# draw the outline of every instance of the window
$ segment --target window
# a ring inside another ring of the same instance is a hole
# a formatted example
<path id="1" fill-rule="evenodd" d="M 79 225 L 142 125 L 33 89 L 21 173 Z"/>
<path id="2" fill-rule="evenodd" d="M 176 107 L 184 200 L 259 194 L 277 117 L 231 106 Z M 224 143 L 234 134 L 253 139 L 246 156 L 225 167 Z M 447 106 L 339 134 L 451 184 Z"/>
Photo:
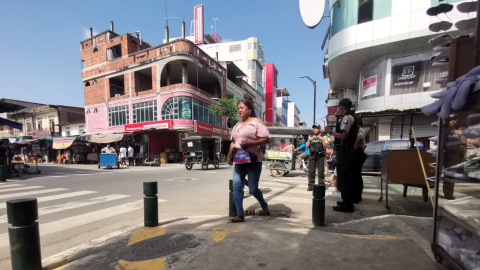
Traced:
<path id="1" fill-rule="evenodd" d="M 385 142 L 378 142 L 370 144 L 365 148 L 365 153 L 368 154 L 380 154 L 383 149 Z"/>
<path id="2" fill-rule="evenodd" d="M 163 106 L 162 111 L 162 120 L 173 119 L 186 119 L 197 120 L 206 123 L 218 126 L 221 126 L 222 120 L 220 116 L 213 115 L 209 109 L 208 104 L 196 99 L 189 97 L 174 97 L 167 100 Z"/>
<path id="3" fill-rule="evenodd" d="M 27 129 L 26 127 L 27 133 L 30 133 L 32 130 L 32 123 L 28 122 L 26 123 Z"/>
<path id="4" fill-rule="evenodd" d="M 278 81 L 277 78 L 278 80 L 278 76 L 277 72 L 273 72 L 274 74 L 274 84 L 275 88 L 278 88 Z"/>
<path id="5" fill-rule="evenodd" d="M 65 127 L 66 130 L 70 130 L 70 127 Z"/>
<path id="6" fill-rule="evenodd" d="M 122 55 L 121 50 L 121 44 L 114 46 L 107 49 L 107 61 L 113 61 L 117 59 L 121 58 Z"/>
<path id="7" fill-rule="evenodd" d="M 358 0 L 358 24 L 359 24 L 371 21 L 373 20 L 373 0 Z"/>
<path id="8" fill-rule="evenodd" d="M 254 42 L 250 43 L 248 43 L 248 49 L 258 49 L 258 44 Z"/>
<path id="9" fill-rule="evenodd" d="M 134 72 L 135 84 L 135 92 L 138 92 L 147 91 L 152 89 L 152 67 L 145 69 L 137 71 Z"/>
<path id="10" fill-rule="evenodd" d="M 66 136 L 70 136 L 71 132 L 70 134 L 70 131 L 66 131 Z"/>
<path id="11" fill-rule="evenodd" d="M 241 44 L 235 44 L 237 45 L 233 45 L 229 46 L 229 50 L 230 54 L 232 52 L 236 52 L 241 51 Z"/>
<path id="12" fill-rule="evenodd" d="M 109 78 L 110 92 L 110 97 L 115 97 L 125 95 L 125 84 L 124 75 L 120 75 L 118 76 Z"/>
<path id="13" fill-rule="evenodd" d="M 81 68 L 83 71 L 84 67 L 84 60 L 81 60 Z"/>
<path id="14" fill-rule="evenodd" d="M 157 119 L 157 101 L 150 101 L 148 102 L 138 103 L 133 105 L 133 123 L 140 123 L 145 122 L 156 121 Z"/>
<path id="15" fill-rule="evenodd" d="M 115 107 L 111 108 L 108 109 L 109 122 L 109 126 L 118 126 L 122 125 L 129 124 L 129 109 L 128 105 L 124 105 L 124 106 Z M 79 128 L 83 128 L 85 126 L 79 126 Z"/>
<path id="16" fill-rule="evenodd" d="M 42 125 L 42 121 L 38 121 L 37 119 L 37 130 L 41 131 L 43 127 Z"/>
<path id="17" fill-rule="evenodd" d="M 395 150 L 404 149 L 408 149 L 409 145 L 407 141 L 391 141 L 393 142 L 389 142 L 387 146 L 387 150 Z"/>

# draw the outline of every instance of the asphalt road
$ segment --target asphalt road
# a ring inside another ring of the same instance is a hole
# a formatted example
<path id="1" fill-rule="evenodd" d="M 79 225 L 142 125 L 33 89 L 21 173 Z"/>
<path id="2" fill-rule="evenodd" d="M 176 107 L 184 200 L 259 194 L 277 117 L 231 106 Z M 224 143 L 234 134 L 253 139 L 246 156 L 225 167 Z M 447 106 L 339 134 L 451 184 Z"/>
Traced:
<path id="1" fill-rule="evenodd" d="M 159 220 L 190 216 L 215 215 L 225 216 L 225 222 L 228 218 L 228 181 L 232 176 L 233 168 L 224 164 L 218 169 L 201 170 L 200 166 L 194 166 L 190 172 L 183 165 L 165 167 L 135 167 L 107 170 L 98 168 L 94 165 L 40 165 L 41 175 L 25 180 L 10 181 L 0 184 L 0 269 L 10 269 L 8 242 L 8 226 L 6 216 L 5 202 L 11 199 L 33 197 L 39 199 L 39 217 L 42 251 L 42 257 L 45 258 L 102 236 L 108 233 L 143 223 L 143 182 L 157 181 L 159 192 Z M 326 212 L 327 222 L 342 222 L 365 217 L 387 214 L 404 214 L 422 216 L 431 216 L 431 204 L 422 202 L 420 190 L 412 190 L 407 198 L 401 198 L 401 188 L 391 188 L 390 200 L 392 207 L 391 211 L 386 210 L 383 202 L 378 202 L 378 177 L 369 176 L 364 178 L 365 186 L 364 201 L 357 206 L 357 211 L 352 214 L 334 212 L 331 208 L 340 198 L 340 194 L 333 188 L 327 189 Z M 272 217 L 296 218 L 306 223 L 311 223 L 311 192 L 307 192 L 307 179 L 303 171 L 295 171 L 282 178 L 272 178 L 268 170 L 264 170 L 261 179 L 260 188 L 264 193 L 272 212 Z M 244 210 L 260 210 L 259 205 L 246 188 Z"/>

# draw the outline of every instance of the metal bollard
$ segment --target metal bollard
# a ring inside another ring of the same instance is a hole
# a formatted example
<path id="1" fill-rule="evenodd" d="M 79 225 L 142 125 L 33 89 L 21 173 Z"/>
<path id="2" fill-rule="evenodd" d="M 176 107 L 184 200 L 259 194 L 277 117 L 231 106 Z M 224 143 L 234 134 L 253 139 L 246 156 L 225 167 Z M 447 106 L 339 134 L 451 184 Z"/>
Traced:
<path id="1" fill-rule="evenodd" d="M 235 202 L 233 196 L 233 181 L 231 178 L 229 181 L 229 216 L 231 217 L 235 217 L 237 213 Z"/>
<path id="2" fill-rule="evenodd" d="M 155 227 L 159 225 L 158 220 L 158 197 L 157 195 L 158 191 L 157 186 L 157 182 L 143 182 L 144 196 L 145 194 L 144 201 L 144 227 Z"/>
<path id="3" fill-rule="evenodd" d="M 6 166 L 6 179 L 12 179 L 12 172 L 13 170 L 11 164 L 4 165 Z"/>
<path id="4" fill-rule="evenodd" d="M 37 199 L 33 198 L 23 199 L 11 200 L 6 202 L 7 208 L 7 215 L 8 221 L 11 225 L 8 229 L 11 257 L 12 270 L 42 270 L 39 226 L 37 221 L 38 217 L 38 212 Z"/>
<path id="5" fill-rule="evenodd" d="M 325 185 L 314 185 L 313 190 L 312 216 L 312 220 L 315 226 L 325 226 Z"/>
<path id="6" fill-rule="evenodd" d="M 5 182 L 7 178 L 7 165 L 0 165 L 0 182 Z"/>

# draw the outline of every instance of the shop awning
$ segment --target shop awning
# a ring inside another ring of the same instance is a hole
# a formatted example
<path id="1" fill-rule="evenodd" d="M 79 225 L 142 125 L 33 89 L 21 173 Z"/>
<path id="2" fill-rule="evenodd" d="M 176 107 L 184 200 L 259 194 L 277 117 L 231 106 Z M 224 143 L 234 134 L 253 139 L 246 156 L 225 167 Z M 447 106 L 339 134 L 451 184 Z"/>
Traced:
<path id="1" fill-rule="evenodd" d="M 65 149 L 71 146 L 74 142 L 76 138 L 77 137 L 64 137 L 60 138 L 53 138 L 53 149 Z"/>
<path id="2" fill-rule="evenodd" d="M 111 143 L 119 141 L 123 139 L 124 134 L 120 134 L 104 133 L 105 134 L 101 134 L 91 135 L 89 141 L 92 143 Z"/>
<path id="3" fill-rule="evenodd" d="M 0 117 L 0 125 L 6 125 L 11 127 L 12 128 L 16 129 L 23 130 L 23 125 L 20 123 L 16 122 L 3 118 Z"/>

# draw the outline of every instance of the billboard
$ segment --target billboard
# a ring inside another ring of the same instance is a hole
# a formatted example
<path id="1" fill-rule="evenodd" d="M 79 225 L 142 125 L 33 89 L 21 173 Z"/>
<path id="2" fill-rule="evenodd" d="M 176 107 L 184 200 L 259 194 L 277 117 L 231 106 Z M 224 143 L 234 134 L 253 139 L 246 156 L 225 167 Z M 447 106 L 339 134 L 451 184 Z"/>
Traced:
<path id="1" fill-rule="evenodd" d="M 171 129 L 172 127 L 172 120 L 164 120 L 160 121 L 156 121 L 140 123 L 125 125 L 124 127 L 124 131 L 132 132 L 137 131 L 152 129 Z"/>
<path id="2" fill-rule="evenodd" d="M 194 126 L 195 132 L 199 132 L 208 134 L 216 136 L 221 136 L 227 138 L 229 138 L 229 131 L 228 129 L 212 125 L 202 122 L 195 120 L 194 122 Z"/>
<path id="3" fill-rule="evenodd" d="M 377 91 L 377 75 L 370 77 L 363 80 L 362 95 L 364 97 L 372 95 L 375 95 Z"/>
<path id="4" fill-rule="evenodd" d="M 392 80 L 392 87 L 398 87 L 411 86 L 417 83 L 421 74 L 422 63 L 423 62 L 420 61 L 411 63 L 392 66 L 392 70 L 391 74 Z"/>
<path id="5" fill-rule="evenodd" d="M 203 5 L 199 5 L 194 7 L 194 43 L 197 44 L 203 44 L 204 40 L 204 12 Z"/>

